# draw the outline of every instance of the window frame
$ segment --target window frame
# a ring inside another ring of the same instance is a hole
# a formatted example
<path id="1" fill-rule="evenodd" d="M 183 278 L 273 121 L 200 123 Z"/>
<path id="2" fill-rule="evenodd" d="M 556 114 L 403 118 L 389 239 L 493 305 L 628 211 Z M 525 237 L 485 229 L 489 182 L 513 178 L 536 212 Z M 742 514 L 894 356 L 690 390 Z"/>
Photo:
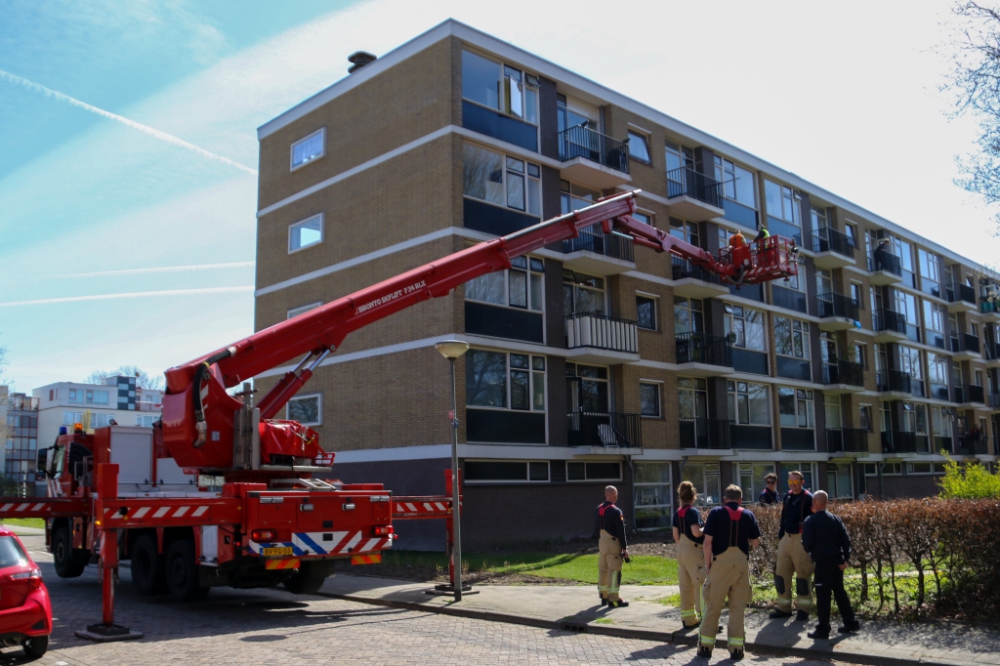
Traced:
<path id="1" fill-rule="evenodd" d="M 491 148 L 469 140 L 465 140 L 462 147 L 463 185 L 462 191 L 463 199 L 467 198 L 478 202 L 497 207 L 542 220 L 542 172 L 541 165 L 528 159 Z M 466 171 L 468 163 L 466 148 L 494 154 L 500 158 L 500 176 L 499 189 L 504 203 L 498 203 L 468 193 L 467 188 Z M 518 208 L 510 204 L 509 175 L 512 171 L 517 176 L 522 178 L 524 183 L 524 209 Z M 508 166 L 510 161 L 521 162 L 524 166 L 524 172 L 518 172 Z M 532 176 L 532 170 L 538 174 Z M 530 212 L 534 208 L 538 213 Z"/>
<path id="2" fill-rule="evenodd" d="M 514 265 L 510 268 L 485 274 L 464 283 L 464 297 L 466 301 L 544 315 L 545 311 L 545 270 L 544 259 L 530 256 L 514 257 L 512 262 L 519 263 L 523 262 L 523 266 Z M 504 303 L 498 303 L 469 296 L 469 284 L 478 280 L 487 281 L 498 277 L 502 275 L 504 295 Z M 524 274 L 525 284 L 525 297 L 527 302 L 525 306 L 511 304 L 511 272 Z M 535 275 L 540 280 L 539 301 L 537 308 L 532 307 L 535 303 L 533 284 Z M 533 262 L 539 262 L 542 266 L 538 268 L 533 267 Z"/>
<path id="3" fill-rule="evenodd" d="M 496 65 L 498 78 L 497 103 L 495 107 L 476 99 L 465 96 L 465 67 L 462 68 L 462 100 L 486 109 L 509 116 L 539 129 L 541 118 L 541 93 L 539 76 L 509 63 L 502 59 L 498 60 L 494 57 L 463 46 L 463 59 L 466 53 Z M 511 92 L 515 80 L 522 87 L 521 96 L 521 114 L 513 113 L 513 96 Z M 534 89 L 534 112 L 529 114 L 528 105 L 529 96 L 528 91 L 529 87 Z M 519 74 L 521 79 L 515 79 L 508 74 L 508 69 Z M 535 120 L 530 120 L 529 116 L 533 116 Z"/>
<path id="4" fill-rule="evenodd" d="M 635 296 L 636 300 L 636 325 L 638 329 L 656 332 L 660 331 L 659 322 L 659 296 L 642 292 L 636 292 Z M 647 301 L 652 305 L 652 328 L 642 325 L 639 314 L 640 310 L 640 299 Z"/>
<path id="5" fill-rule="evenodd" d="M 498 350 L 480 347 L 473 347 L 465 355 L 467 368 L 466 373 L 466 382 L 468 382 L 468 365 L 469 353 L 482 352 L 505 355 L 504 393 L 504 406 L 469 404 L 469 389 L 466 387 L 465 409 L 503 411 L 521 413 L 547 414 L 549 403 L 547 392 L 548 364 L 546 355 L 534 354 L 503 350 Z M 528 373 L 528 387 L 527 392 L 529 407 L 525 409 L 512 407 L 512 397 L 513 383 L 511 379 L 511 372 Z M 543 409 L 536 409 L 534 403 L 537 375 L 541 374 L 541 386 L 544 405 Z M 528 356 L 528 368 L 511 367 L 511 355 Z M 535 366 L 535 359 L 542 359 L 544 368 L 538 371 Z"/>
<path id="6" fill-rule="evenodd" d="M 661 388 L 663 382 L 658 380 L 639 379 L 640 395 L 640 418 L 657 419 L 664 419 L 664 414 L 662 399 L 663 392 Z M 643 397 L 642 395 L 643 387 L 650 387 L 655 390 L 656 404 L 656 414 L 645 413 L 643 410 Z"/>
<path id="7" fill-rule="evenodd" d="M 552 483 L 551 465 L 551 461 L 547 460 L 540 460 L 518 459 L 514 460 L 480 459 L 466 459 L 462 461 L 463 465 L 463 475 L 462 484 L 483 485 L 489 484 L 496 485 L 539 484 Z M 477 463 L 524 463 L 525 467 L 525 480 L 507 479 L 470 479 L 466 478 L 464 473 L 465 465 L 470 462 Z M 547 478 L 543 480 L 531 479 L 531 464 L 545 464 L 547 471 Z"/>
<path id="8" fill-rule="evenodd" d="M 769 351 L 767 343 L 768 341 L 765 311 L 739 305 L 724 303 L 724 331 L 727 336 L 731 333 L 736 334 L 736 340 L 732 343 L 733 347 L 746 350 L 765 353 Z M 759 318 L 760 332 L 762 348 L 758 348 L 746 346 L 747 312 L 755 313 Z M 739 344 L 740 335 L 736 333 L 736 323 L 737 319 L 742 322 L 744 344 Z M 739 308 L 740 314 L 736 313 Z"/>
<path id="9" fill-rule="evenodd" d="M 646 465 L 659 465 L 667 470 L 668 481 L 635 481 L 639 476 L 637 472 L 633 477 L 633 505 L 636 516 L 642 510 L 660 510 L 667 509 L 667 518 L 673 515 L 674 501 L 673 465 L 668 461 L 650 461 L 645 463 L 635 462 L 636 469 Z M 640 504 L 638 500 L 639 488 L 667 488 L 665 495 L 668 499 L 669 504 Z M 637 530 L 648 531 L 664 528 L 655 526 L 651 527 L 637 528 Z"/>
<path id="10" fill-rule="evenodd" d="M 743 504 L 751 504 L 758 503 L 759 493 L 754 483 L 756 478 L 755 467 L 757 472 L 768 470 L 760 477 L 762 489 L 764 486 L 763 480 L 767 473 L 775 473 L 775 462 L 763 462 L 741 461 L 736 464 L 736 484 L 739 485 L 744 492 L 743 499 Z M 744 478 L 748 475 L 750 479 L 749 493 L 747 487 L 743 485 Z"/>
<path id="11" fill-rule="evenodd" d="M 326 156 L 326 136 L 325 138 L 326 127 L 325 126 L 290 144 L 290 172 L 293 172 L 315 162 L 320 159 Z M 321 144 L 321 152 L 308 158 L 296 165 L 294 159 L 295 147 L 308 141 L 318 135 L 322 136 Z"/>
<path id="12" fill-rule="evenodd" d="M 317 399 L 317 412 L 318 422 L 298 422 L 303 425 L 311 427 L 323 425 L 323 393 L 319 392 L 306 394 L 296 395 L 289 399 L 285 406 L 285 416 L 286 420 L 293 420 L 290 415 L 290 407 L 291 403 L 308 399 Z"/>
<path id="13" fill-rule="evenodd" d="M 629 158 L 650 166 L 654 165 L 653 164 L 650 138 L 650 134 L 636 127 L 630 126 L 627 131 L 627 141 Z M 638 139 L 641 143 L 645 150 L 646 158 L 639 157 L 634 154 L 632 148 L 632 139 Z"/>
<path id="14" fill-rule="evenodd" d="M 713 160 L 715 178 L 721 185 L 722 196 L 727 199 L 756 211 L 760 212 L 760 204 L 757 200 L 758 194 L 756 187 L 757 172 L 721 155 L 715 154 Z M 740 171 L 746 172 L 751 178 L 751 183 L 748 191 L 753 195 L 753 202 L 749 204 L 739 199 L 740 189 L 737 188 L 736 182 L 740 176 Z M 729 196 L 726 186 L 729 182 L 733 183 L 732 196 Z M 725 179 L 728 174 L 732 176 L 729 180 Z"/>
<path id="15" fill-rule="evenodd" d="M 807 430 L 815 430 L 815 394 L 814 390 L 787 386 L 777 386 L 779 415 L 779 428 L 793 428 Z M 790 415 L 782 411 L 782 391 L 791 391 L 794 411 L 791 415 L 795 421 L 794 425 L 789 425 L 782 422 L 782 418 Z M 801 424 L 804 415 L 806 425 Z M 803 406 L 806 411 L 802 413 Z"/>
<path id="16" fill-rule="evenodd" d="M 623 481 L 622 464 L 620 461 L 604 461 L 600 460 L 584 461 L 573 461 L 567 460 L 565 463 L 565 478 L 567 483 L 593 483 L 598 482 Z M 617 478 L 611 477 L 597 477 L 591 478 L 587 473 L 587 468 L 591 463 L 602 464 L 617 464 L 619 472 Z M 570 465 L 584 465 L 584 479 L 571 479 L 569 472 Z"/>
<path id="17" fill-rule="evenodd" d="M 765 186 L 765 199 L 766 215 L 801 229 L 803 225 L 802 218 L 802 197 L 801 192 L 779 182 L 764 178 Z M 781 207 L 781 211 L 774 211 L 767 205 L 768 199 L 768 184 L 778 188 L 778 195 L 780 199 Z M 784 206 L 790 201 L 790 206 L 792 219 L 785 218 Z"/>
<path id="18" fill-rule="evenodd" d="M 787 358 L 793 358 L 803 360 L 810 360 L 810 326 L 808 322 L 790 317 L 775 315 L 773 318 L 774 346 L 775 355 Z M 779 335 L 778 320 L 786 320 L 789 322 L 788 335 L 788 344 L 791 349 L 791 354 L 782 353 L 779 349 Z M 802 355 L 798 355 L 795 347 L 796 325 L 798 325 L 798 332 L 802 349 Z"/>
<path id="19" fill-rule="evenodd" d="M 321 212 L 290 224 L 288 228 L 288 241 L 287 246 L 289 255 L 320 245 L 325 241 L 325 213 Z M 292 248 L 292 244 L 293 234 L 295 229 L 313 221 L 319 219 L 319 239 L 304 245 L 300 245 L 296 248 Z"/>
<path id="20" fill-rule="evenodd" d="M 727 409 L 727 418 L 737 426 L 773 427 L 773 421 L 770 384 L 740 380 L 727 380 L 726 385 Z M 750 409 L 750 385 L 763 388 L 763 394 L 766 401 L 766 407 L 767 423 L 755 423 L 752 419 L 753 410 Z M 745 422 L 740 420 L 740 396 L 746 396 L 746 408 L 747 418 Z M 740 385 L 746 385 L 746 391 L 740 391 Z"/>

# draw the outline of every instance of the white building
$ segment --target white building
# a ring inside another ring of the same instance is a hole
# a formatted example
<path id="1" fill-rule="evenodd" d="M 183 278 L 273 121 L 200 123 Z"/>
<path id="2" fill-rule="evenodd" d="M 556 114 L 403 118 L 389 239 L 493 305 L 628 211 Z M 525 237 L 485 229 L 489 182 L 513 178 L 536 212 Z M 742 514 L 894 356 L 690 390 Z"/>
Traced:
<path id="1" fill-rule="evenodd" d="M 32 393 L 39 401 L 38 424 L 38 440 L 41 447 L 51 446 L 58 434 L 61 426 L 66 426 L 70 432 L 74 424 L 83 422 L 86 412 L 90 414 L 89 429 L 110 425 L 112 420 L 119 425 L 149 427 L 160 418 L 163 391 L 137 388 L 135 377 L 118 376 L 107 379 L 105 385 L 68 382 L 60 382 L 34 389 Z"/>

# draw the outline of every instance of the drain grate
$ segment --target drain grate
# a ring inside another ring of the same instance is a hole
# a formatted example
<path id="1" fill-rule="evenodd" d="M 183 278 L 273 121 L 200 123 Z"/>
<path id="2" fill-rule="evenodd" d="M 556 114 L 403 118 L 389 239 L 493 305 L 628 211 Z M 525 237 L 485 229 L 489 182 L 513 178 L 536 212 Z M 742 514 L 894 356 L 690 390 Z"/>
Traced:
<path id="1" fill-rule="evenodd" d="M 563 621 L 560 626 L 560 630 L 581 633 L 587 633 L 588 629 L 588 625 L 583 622 Z"/>

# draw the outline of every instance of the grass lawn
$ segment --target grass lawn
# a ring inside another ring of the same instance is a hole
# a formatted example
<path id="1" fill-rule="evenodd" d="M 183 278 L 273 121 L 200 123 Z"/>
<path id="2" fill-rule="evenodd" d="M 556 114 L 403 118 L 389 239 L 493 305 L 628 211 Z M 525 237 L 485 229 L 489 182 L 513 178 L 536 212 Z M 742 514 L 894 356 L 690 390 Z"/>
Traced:
<path id="1" fill-rule="evenodd" d="M 523 574 L 545 578 L 568 580 L 586 584 L 596 584 L 598 575 L 598 556 L 594 554 L 569 554 L 530 553 L 468 554 L 463 557 L 464 569 L 473 572 L 485 572 L 497 574 Z M 678 580 L 676 559 L 653 556 L 633 556 L 631 565 L 625 564 L 622 576 L 622 584 L 663 585 L 675 585 Z M 407 551 L 394 551 L 383 554 L 383 564 L 405 566 L 439 567 L 446 570 L 448 563 L 444 554 Z"/>
<path id="2" fill-rule="evenodd" d="M 10 518 L 1 520 L 0 523 L 7 525 L 11 525 L 31 527 L 42 529 L 44 529 L 45 525 L 44 519 L 38 518 Z"/>

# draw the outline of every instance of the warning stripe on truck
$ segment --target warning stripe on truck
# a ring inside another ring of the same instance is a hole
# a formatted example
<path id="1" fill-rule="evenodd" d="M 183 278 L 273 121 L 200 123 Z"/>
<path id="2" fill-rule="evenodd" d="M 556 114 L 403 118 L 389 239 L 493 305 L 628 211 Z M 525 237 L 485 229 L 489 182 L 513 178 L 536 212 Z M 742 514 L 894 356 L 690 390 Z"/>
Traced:
<path id="1" fill-rule="evenodd" d="M 371 538 L 367 537 L 359 530 L 352 531 L 326 532 L 309 532 L 293 533 L 291 541 L 260 543 L 248 540 L 248 548 L 252 554 L 261 555 L 263 548 L 288 547 L 292 548 L 293 555 L 300 556 L 309 555 L 360 554 L 387 548 L 391 546 L 392 538 L 388 536 Z"/>

